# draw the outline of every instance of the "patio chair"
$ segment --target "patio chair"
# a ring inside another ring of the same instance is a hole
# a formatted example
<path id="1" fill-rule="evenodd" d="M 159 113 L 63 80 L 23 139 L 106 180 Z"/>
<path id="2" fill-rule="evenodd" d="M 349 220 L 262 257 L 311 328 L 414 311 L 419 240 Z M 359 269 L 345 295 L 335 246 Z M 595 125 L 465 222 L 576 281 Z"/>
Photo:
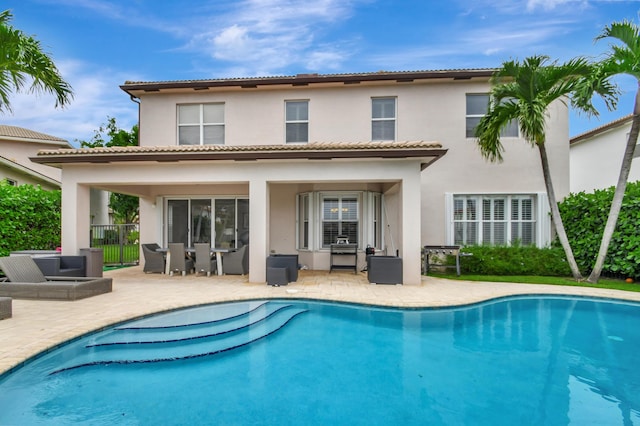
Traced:
<path id="1" fill-rule="evenodd" d="M 367 257 L 367 264 L 368 280 L 370 283 L 381 284 L 403 284 L 403 269 L 402 258 L 394 256 L 377 256 L 373 255 Z"/>
<path id="2" fill-rule="evenodd" d="M 0 296 L 22 299 L 76 300 L 112 291 L 112 278 L 45 276 L 38 266 L 30 256 L 12 256 L 0 258 L 0 267 L 10 282 L 0 282 Z"/>
<path id="3" fill-rule="evenodd" d="M 184 243 L 169 243 L 168 245 L 170 257 L 169 271 L 171 276 L 175 272 L 181 272 L 183 276 L 194 269 L 194 263 L 192 259 L 186 257 L 186 255 Z"/>
<path id="4" fill-rule="evenodd" d="M 216 260 L 211 258 L 211 246 L 207 243 L 194 243 L 195 253 L 195 269 L 196 273 L 201 272 L 206 272 L 208 277 L 217 269 L 216 264 Z"/>
<path id="5" fill-rule="evenodd" d="M 248 245 L 244 245 L 234 252 L 226 253 L 223 257 L 223 270 L 225 274 L 229 274 L 244 275 L 248 273 Z"/>
<path id="6" fill-rule="evenodd" d="M 142 244 L 142 248 L 145 261 L 143 269 L 143 272 L 148 273 L 165 273 L 165 254 L 157 251 L 160 247 L 157 243 L 148 243 L 146 244 Z"/>

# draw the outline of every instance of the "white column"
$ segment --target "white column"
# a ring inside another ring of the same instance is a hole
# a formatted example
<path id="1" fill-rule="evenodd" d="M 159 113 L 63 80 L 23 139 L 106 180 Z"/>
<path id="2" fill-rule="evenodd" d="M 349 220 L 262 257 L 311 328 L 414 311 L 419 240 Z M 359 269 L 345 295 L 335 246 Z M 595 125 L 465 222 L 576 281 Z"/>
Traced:
<path id="1" fill-rule="evenodd" d="M 268 251 L 269 202 L 268 187 L 266 180 L 253 178 L 249 183 L 249 227 L 250 231 L 249 254 L 249 282 L 260 283 L 266 282 L 266 258 Z"/>
<path id="2" fill-rule="evenodd" d="M 65 255 L 78 255 L 80 248 L 86 248 L 90 247 L 90 187 L 79 184 L 71 179 L 63 179 L 62 192 L 62 253 Z"/>
<path id="3" fill-rule="evenodd" d="M 419 168 L 418 172 L 407 177 L 402 181 L 401 192 L 402 219 L 400 224 L 402 239 L 400 256 L 403 258 L 403 283 L 409 285 L 421 285 L 421 279 L 421 186 Z"/>

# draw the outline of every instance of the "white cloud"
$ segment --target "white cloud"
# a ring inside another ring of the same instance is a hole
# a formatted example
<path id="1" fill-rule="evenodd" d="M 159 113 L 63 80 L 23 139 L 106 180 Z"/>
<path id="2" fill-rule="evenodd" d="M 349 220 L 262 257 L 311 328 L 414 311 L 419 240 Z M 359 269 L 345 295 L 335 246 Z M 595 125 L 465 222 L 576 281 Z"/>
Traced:
<path id="1" fill-rule="evenodd" d="M 569 4 L 573 7 L 577 5 L 582 6 L 586 6 L 589 2 L 586 0 L 527 0 L 527 4 L 526 7 L 528 11 L 532 11 L 538 8 L 541 8 L 545 10 L 552 10 L 559 6 Z"/>
<path id="2" fill-rule="evenodd" d="M 137 107 L 118 86 L 126 79 L 122 74 L 105 69 L 97 71 L 78 61 L 58 61 L 57 65 L 62 75 L 72 85 L 74 96 L 68 107 L 55 109 L 55 98 L 49 94 L 17 93 L 10 98 L 13 113 L 7 113 L 0 117 L 3 123 L 26 128 L 66 139 L 73 144 L 75 139 L 89 140 L 100 126 L 106 122 L 108 116 L 115 117 L 119 127 L 129 130 L 137 121 Z"/>
<path id="3" fill-rule="evenodd" d="M 321 44 L 321 40 L 330 24 L 348 19 L 353 12 L 354 2 L 335 0 L 320 0 L 313 2 L 302 0 L 246 0 L 238 4 L 225 14 L 213 18 L 210 27 L 217 29 L 209 33 L 194 35 L 189 45 L 192 50 L 205 48 L 214 59 L 228 62 L 231 67 L 241 63 L 245 67 L 265 74 L 271 74 L 291 66 L 297 66 L 312 70 L 323 69 L 332 69 L 351 54 L 336 43 L 332 45 Z"/>

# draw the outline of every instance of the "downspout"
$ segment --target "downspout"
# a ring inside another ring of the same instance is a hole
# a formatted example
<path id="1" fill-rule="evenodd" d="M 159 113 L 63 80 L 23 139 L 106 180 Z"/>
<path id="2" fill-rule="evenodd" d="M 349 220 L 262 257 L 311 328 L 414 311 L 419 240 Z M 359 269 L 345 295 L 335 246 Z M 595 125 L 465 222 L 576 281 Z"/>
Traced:
<path id="1" fill-rule="evenodd" d="M 138 138 L 137 145 L 140 146 L 140 99 L 131 94 L 130 95 L 130 100 L 138 105 L 138 118 L 137 122 L 138 126 Z"/>

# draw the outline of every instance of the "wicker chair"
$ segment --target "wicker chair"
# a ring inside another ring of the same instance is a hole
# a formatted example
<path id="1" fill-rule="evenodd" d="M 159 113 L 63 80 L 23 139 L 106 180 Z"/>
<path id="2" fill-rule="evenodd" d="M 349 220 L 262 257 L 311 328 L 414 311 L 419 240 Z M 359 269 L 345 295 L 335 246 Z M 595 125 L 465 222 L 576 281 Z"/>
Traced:
<path id="1" fill-rule="evenodd" d="M 206 272 L 209 277 L 212 272 L 216 272 L 216 260 L 211 258 L 211 246 L 207 243 L 194 243 L 195 253 L 195 269 L 196 273 L 202 272 Z"/>
<path id="2" fill-rule="evenodd" d="M 183 276 L 194 269 L 194 263 L 192 259 L 186 257 L 185 252 L 185 248 L 184 243 L 169 243 L 168 247 L 169 249 L 170 258 L 169 271 L 171 276 L 175 272 L 181 272 Z"/>
<path id="3" fill-rule="evenodd" d="M 230 274 L 243 275 L 247 274 L 249 269 L 248 266 L 248 245 L 244 245 L 234 252 L 226 253 L 223 258 L 223 270 L 225 274 Z"/>
<path id="4" fill-rule="evenodd" d="M 145 261 L 143 272 L 148 273 L 165 273 L 165 257 L 163 253 L 156 251 L 160 246 L 155 243 L 149 243 L 147 244 L 142 244 L 142 248 Z"/>
<path id="5" fill-rule="evenodd" d="M 377 256 L 373 255 L 367 257 L 367 264 L 368 280 L 370 283 L 383 284 L 402 284 L 403 280 L 403 269 L 402 258 L 393 256 Z"/>

